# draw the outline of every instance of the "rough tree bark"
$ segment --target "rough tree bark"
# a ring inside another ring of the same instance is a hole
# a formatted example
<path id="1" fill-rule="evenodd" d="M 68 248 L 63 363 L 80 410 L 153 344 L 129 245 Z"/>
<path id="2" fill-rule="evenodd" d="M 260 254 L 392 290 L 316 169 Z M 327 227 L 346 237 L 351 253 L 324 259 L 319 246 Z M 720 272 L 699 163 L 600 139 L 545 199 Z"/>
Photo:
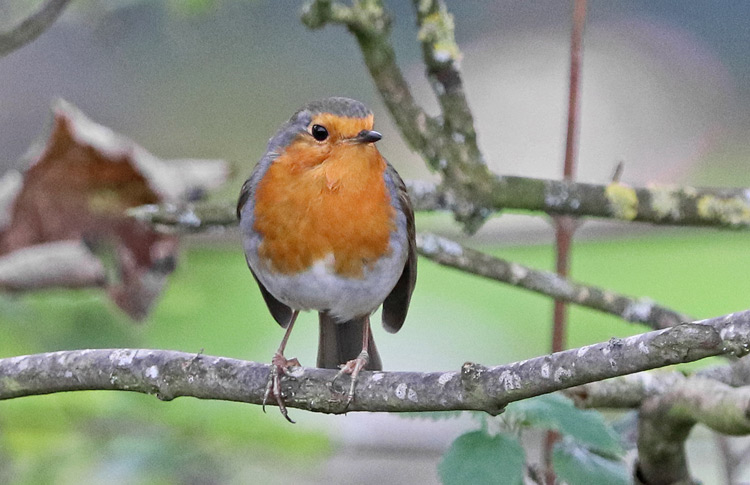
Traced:
<path id="1" fill-rule="evenodd" d="M 689 362 L 716 355 L 745 355 L 750 347 L 750 310 L 738 313 L 609 341 L 504 365 L 488 367 L 472 363 L 465 364 L 460 371 L 426 373 L 404 372 L 362 372 L 357 383 L 356 400 L 346 409 L 345 401 L 346 378 L 337 383 L 337 389 L 331 386 L 336 370 L 297 368 L 283 381 L 282 390 L 287 406 L 325 413 L 340 413 L 348 411 L 379 411 L 396 412 L 454 410 L 478 410 L 497 415 L 510 402 L 609 378 L 678 363 Z M 0 359 L 0 399 L 75 390 L 126 390 L 154 394 L 166 401 L 181 396 L 261 403 L 269 370 L 268 365 L 225 358 L 169 351 L 140 349 L 108 349 L 58 352 Z"/>

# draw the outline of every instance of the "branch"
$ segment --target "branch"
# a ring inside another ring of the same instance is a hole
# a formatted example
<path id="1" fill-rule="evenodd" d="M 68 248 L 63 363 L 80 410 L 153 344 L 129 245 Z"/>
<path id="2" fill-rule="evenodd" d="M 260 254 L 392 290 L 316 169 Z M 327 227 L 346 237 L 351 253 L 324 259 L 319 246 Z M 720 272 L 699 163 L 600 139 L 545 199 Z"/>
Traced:
<path id="1" fill-rule="evenodd" d="M 391 18 L 380 0 L 357 0 L 350 6 L 328 0 L 313 0 L 304 7 L 301 20 L 311 29 L 321 28 L 330 23 L 344 25 L 355 36 L 375 85 L 409 146 L 422 155 L 430 168 L 441 173 L 445 190 L 456 200 L 452 211 L 468 232 L 475 232 L 490 213 L 476 194 L 486 192 L 487 188 L 480 188 L 491 174 L 485 165 L 477 145 L 472 116 L 465 98 L 457 62 L 460 56 L 454 37 L 452 17 L 448 14 L 443 2 L 432 0 L 414 3 L 424 58 L 433 89 L 441 105 L 442 118 L 429 117 L 413 98 L 410 88 L 396 62 L 394 49 L 390 40 Z"/>
<path id="2" fill-rule="evenodd" d="M 449 240 L 430 234 L 417 234 L 417 243 L 420 254 L 438 263 L 478 275 L 617 316 L 629 322 L 646 324 L 656 329 L 664 328 L 693 320 L 689 316 L 674 311 L 645 298 L 635 299 L 610 291 L 569 281 L 552 273 L 533 269 L 476 251 Z M 231 226 L 237 224 L 235 212 L 228 206 L 187 205 L 180 207 L 172 205 L 147 205 L 128 210 L 128 214 L 143 222 L 171 231 L 198 232 L 213 227 Z"/>
<path id="3" fill-rule="evenodd" d="M 634 188 L 618 183 L 600 185 L 517 177 L 500 177 L 489 172 L 476 145 L 471 114 L 466 104 L 457 63 L 460 56 L 453 35 L 453 23 L 442 2 L 435 1 L 415 2 L 419 35 L 428 72 L 443 112 L 442 120 L 430 117 L 417 105 L 397 64 L 390 38 L 390 18 L 380 0 L 358 0 L 350 6 L 328 0 L 314 0 L 305 6 L 301 20 L 310 28 L 321 28 L 330 23 L 345 25 L 356 38 L 377 88 L 408 144 L 423 156 L 430 167 L 443 175 L 443 183 L 438 193 L 430 198 L 425 185 L 417 202 L 428 197 L 435 205 L 417 204 L 421 210 L 450 209 L 470 232 L 476 230 L 491 212 L 506 209 L 529 210 L 576 217 L 596 217 L 661 224 L 747 228 L 750 224 L 750 199 L 744 189 L 698 189 L 691 187 L 661 187 Z"/>
<path id="4" fill-rule="evenodd" d="M 445 3 L 440 0 L 413 0 L 418 30 L 417 37 L 421 44 L 427 76 L 430 81 L 441 108 L 445 134 L 454 141 L 458 141 L 465 149 L 464 159 L 471 164 L 483 165 L 481 153 L 477 144 L 477 136 L 472 113 L 465 95 L 459 66 L 462 56 L 455 38 L 453 17 L 447 10 Z"/>
<path id="5" fill-rule="evenodd" d="M 693 483 L 688 470 L 684 444 L 693 426 L 700 423 L 719 433 L 734 435 L 744 435 L 750 433 L 750 376 L 750 359 L 744 358 L 730 364 L 703 369 L 690 376 L 677 372 L 641 373 L 589 384 L 570 389 L 565 392 L 581 407 L 592 408 L 631 408 L 640 409 L 639 418 L 638 446 L 639 460 L 635 472 L 639 483 L 652 484 Z M 734 468 L 730 463 L 738 460 L 729 453 L 724 460 L 729 460 L 728 473 Z"/>
<path id="6" fill-rule="evenodd" d="M 750 358 L 743 358 L 728 364 L 718 365 L 702 369 L 689 376 L 679 371 L 675 371 L 652 373 L 639 373 L 615 378 L 600 382 L 595 382 L 581 386 L 568 389 L 565 394 L 572 399 L 578 407 L 591 408 L 631 409 L 640 407 L 647 399 L 667 393 L 675 386 L 682 385 L 685 381 L 693 378 L 708 379 L 733 387 L 750 386 Z"/>
<path id="7" fill-rule="evenodd" d="M 703 188 L 656 185 L 647 187 L 633 187 L 617 182 L 605 185 L 523 177 L 490 175 L 481 189 L 489 192 L 477 194 L 486 206 L 495 211 L 507 209 L 542 212 L 555 215 L 567 215 L 575 217 L 592 217 L 666 225 L 693 226 L 709 226 L 721 228 L 746 229 L 750 227 L 750 193 L 747 188 Z M 416 195 L 418 211 L 453 210 L 457 202 L 453 196 L 437 186 L 420 182 Z M 410 196 L 414 191 L 413 184 L 410 184 Z"/>
<path id="8" fill-rule="evenodd" d="M 82 288 L 96 286 L 104 286 L 106 282 L 106 271 L 100 260 L 79 240 L 70 240 L 37 244 L 13 251 L 0 257 L 0 289 L 7 291 L 32 291 L 49 288 Z"/>
<path id="9" fill-rule="evenodd" d="M 404 77 L 395 60 L 395 52 L 388 38 L 390 34 L 391 19 L 379 1 L 357 2 L 355 6 L 350 7 L 334 1 L 326 0 L 318 0 L 307 3 L 303 8 L 302 21 L 309 29 L 321 29 L 329 23 L 343 25 L 355 36 L 361 48 L 366 65 L 388 109 L 409 145 L 414 149 L 421 152 L 425 149 L 432 131 L 436 129 L 436 121 L 428 116 L 416 102 Z"/>
<path id="10" fill-rule="evenodd" d="M 750 346 L 750 310 L 725 316 L 592 345 L 491 368 L 467 362 L 459 372 L 362 372 L 357 383 L 357 397 L 347 411 L 406 412 L 448 410 L 481 410 L 495 415 L 511 402 L 603 379 L 722 354 L 744 355 Z M 0 359 L 0 399 L 77 390 L 126 390 L 158 395 L 160 399 L 169 400 L 180 396 L 261 403 L 269 370 L 267 365 L 226 358 L 159 350 L 106 349 L 67 351 Z M 323 413 L 345 413 L 345 379 L 340 379 L 333 387 L 334 370 L 299 367 L 292 370 L 291 377 L 283 379 L 282 390 L 288 406 Z"/>
<path id="11" fill-rule="evenodd" d="M 532 211 L 579 217 L 591 217 L 642 222 L 661 225 L 694 226 L 740 229 L 750 229 L 750 190 L 746 188 L 708 188 L 657 186 L 633 188 L 616 182 L 608 185 L 602 185 L 510 176 L 502 177 L 491 175 L 488 181 L 491 187 L 494 210 L 510 209 Z M 168 226 L 197 231 L 211 227 L 237 224 L 234 207 L 197 205 L 182 207 L 171 206 L 163 207 L 151 206 L 147 209 L 132 210 L 131 214 L 145 222 L 161 223 Z M 415 211 L 462 211 L 466 208 L 453 192 L 447 191 L 430 182 L 420 181 L 407 181 L 407 186 Z M 187 212 L 192 212 L 198 220 L 188 217 Z"/>
<path id="12" fill-rule="evenodd" d="M 141 222 L 153 225 L 158 229 L 165 232 L 190 233 L 204 232 L 212 230 L 221 230 L 226 227 L 238 225 L 235 207 L 227 205 L 216 205 L 187 203 L 182 205 L 168 204 L 149 204 L 131 208 L 126 211 L 127 215 Z"/>
<path id="13" fill-rule="evenodd" d="M 638 435 L 638 450 L 639 458 L 636 464 L 636 475 L 642 483 L 653 484 L 695 483 L 689 472 L 684 444 L 693 426 L 697 423 L 703 423 L 712 429 L 725 434 L 744 435 L 750 433 L 750 391 L 747 387 L 733 388 L 710 379 L 692 378 L 679 385 L 674 387 L 666 394 L 649 399 L 641 406 L 639 418 Z"/>
<path id="14" fill-rule="evenodd" d="M 633 323 L 644 323 L 655 329 L 664 328 L 694 320 L 688 316 L 674 311 L 645 298 L 637 299 L 599 288 L 580 284 L 561 277 L 551 272 L 537 270 L 474 250 L 458 243 L 429 233 L 418 233 L 417 238 L 417 246 L 420 254 L 442 265 L 532 291 L 567 302 L 583 306 L 611 314 Z"/>
<path id="15" fill-rule="evenodd" d="M 13 51 L 31 42 L 49 28 L 59 16 L 71 0 L 47 0 L 38 11 L 26 18 L 15 27 L 8 31 L 0 33 L 0 57 L 3 57 Z"/>

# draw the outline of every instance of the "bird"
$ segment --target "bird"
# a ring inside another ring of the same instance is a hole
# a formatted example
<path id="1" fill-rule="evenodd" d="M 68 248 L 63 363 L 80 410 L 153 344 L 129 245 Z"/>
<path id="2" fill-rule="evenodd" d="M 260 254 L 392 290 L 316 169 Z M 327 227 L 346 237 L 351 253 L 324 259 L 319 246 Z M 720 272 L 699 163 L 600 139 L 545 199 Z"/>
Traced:
<path id="1" fill-rule="evenodd" d="M 374 129 L 374 114 L 362 102 L 343 97 L 332 97 L 308 103 L 294 113 L 269 141 L 266 151 L 241 189 L 237 207 L 242 242 L 247 263 L 270 313 L 286 333 L 273 357 L 263 401 L 263 408 L 272 394 L 284 418 L 291 422 L 280 388 L 281 379 L 299 361 L 284 357 L 285 348 L 299 311 L 316 310 L 319 315 L 318 367 L 340 369 L 333 381 L 345 374 L 352 376 L 345 406 L 347 410 L 354 398 L 356 380 L 361 370 L 382 370 L 382 363 L 371 333 L 370 315 L 382 305 L 382 324 L 387 332 L 396 333 L 405 321 L 416 282 L 417 268 L 414 213 L 404 182 L 375 146 L 383 136 Z"/>

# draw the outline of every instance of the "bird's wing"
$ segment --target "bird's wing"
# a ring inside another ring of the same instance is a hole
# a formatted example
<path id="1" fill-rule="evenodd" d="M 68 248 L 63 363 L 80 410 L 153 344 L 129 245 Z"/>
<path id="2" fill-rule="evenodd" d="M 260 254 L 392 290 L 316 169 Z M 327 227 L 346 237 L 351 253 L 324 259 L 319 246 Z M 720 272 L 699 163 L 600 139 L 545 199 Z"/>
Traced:
<path id="1" fill-rule="evenodd" d="M 244 232 L 247 228 L 243 227 L 242 214 L 245 209 L 245 215 L 252 213 L 253 207 L 253 199 L 255 188 L 259 180 L 266 171 L 273 159 L 273 155 L 267 154 L 254 169 L 250 177 L 243 185 L 241 189 L 237 207 L 237 216 L 241 221 L 241 228 Z M 260 289 L 261 293 L 268 308 L 273 317 L 282 327 L 286 328 L 290 321 L 292 313 L 291 308 L 278 300 L 269 292 L 256 276 L 254 271 L 250 268 L 252 274 Z M 245 233 L 242 237 L 249 237 L 249 233 Z M 249 205 L 246 210 L 245 205 Z M 247 265 L 250 267 L 249 260 Z"/>
<path id="2" fill-rule="evenodd" d="M 260 281 L 251 268 L 251 272 L 258 285 L 265 302 L 270 312 L 279 325 L 283 328 L 286 328 L 289 324 L 293 312 L 290 307 L 276 299 L 265 287 Z"/>
<path id="3" fill-rule="evenodd" d="M 415 286 L 417 274 L 417 259 L 415 235 L 415 226 L 413 209 L 404 182 L 392 166 L 387 164 L 387 174 L 395 184 L 399 203 L 406 218 L 406 225 L 408 245 L 408 256 L 402 273 L 394 288 L 383 303 L 382 320 L 385 329 L 391 333 L 397 332 L 402 326 L 406 317 L 411 297 Z"/>

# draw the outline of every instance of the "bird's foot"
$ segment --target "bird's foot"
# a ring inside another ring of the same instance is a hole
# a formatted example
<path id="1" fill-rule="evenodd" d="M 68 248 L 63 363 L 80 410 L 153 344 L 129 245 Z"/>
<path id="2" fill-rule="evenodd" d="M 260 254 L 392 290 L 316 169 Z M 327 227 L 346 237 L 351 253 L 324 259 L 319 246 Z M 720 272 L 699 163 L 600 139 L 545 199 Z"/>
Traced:
<path id="1" fill-rule="evenodd" d="M 265 412 L 265 406 L 270 395 L 273 394 L 281 413 L 291 424 L 295 422 L 288 416 L 288 412 L 281 393 L 280 383 L 282 376 L 290 375 L 289 368 L 294 366 L 299 367 L 300 363 L 296 358 L 290 359 L 286 359 L 280 352 L 276 352 L 272 360 L 265 392 L 264 395 L 262 405 L 263 412 Z"/>
<path id="2" fill-rule="evenodd" d="M 355 359 L 349 361 L 343 365 L 333 380 L 333 383 L 344 374 L 349 374 L 351 377 L 351 382 L 347 397 L 346 405 L 345 409 L 347 409 L 354 399 L 355 393 L 355 387 L 358 376 L 361 370 L 365 368 L 369 362 L 369 353 L 364 349 Z"/>

